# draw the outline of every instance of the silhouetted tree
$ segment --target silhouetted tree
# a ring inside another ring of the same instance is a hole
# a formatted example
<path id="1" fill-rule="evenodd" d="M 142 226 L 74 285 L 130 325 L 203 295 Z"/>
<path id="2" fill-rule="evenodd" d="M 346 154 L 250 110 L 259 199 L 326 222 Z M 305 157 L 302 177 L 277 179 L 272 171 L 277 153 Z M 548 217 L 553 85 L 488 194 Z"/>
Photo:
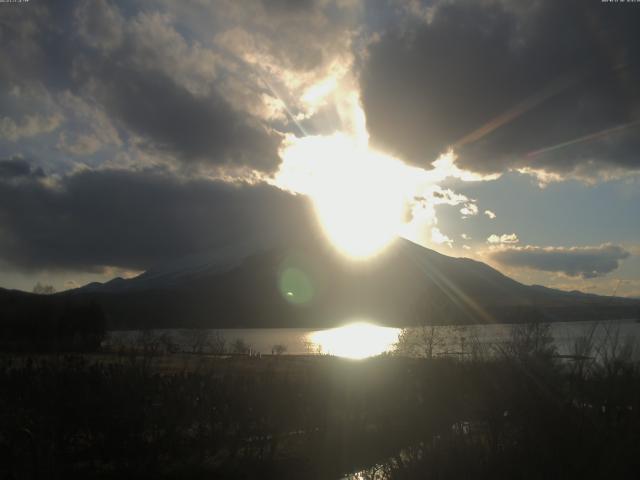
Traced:
<path id="1" fill-rule="evenodd" d="M 46 285 L 42 284 L 38 281 L 32 290 L 35 294 L 48 295 L 56 293 L 56 289 L 51 285 Z"/>
<path id="2" fill-rule="evenodd" d="M 243 339 L 242 338 L 238 338 L 232 343 L 231 347 L 231 351 L 234 353 L 241 354 L 246 354 L 250 352 L 251 348 L 249 344 Z"/>

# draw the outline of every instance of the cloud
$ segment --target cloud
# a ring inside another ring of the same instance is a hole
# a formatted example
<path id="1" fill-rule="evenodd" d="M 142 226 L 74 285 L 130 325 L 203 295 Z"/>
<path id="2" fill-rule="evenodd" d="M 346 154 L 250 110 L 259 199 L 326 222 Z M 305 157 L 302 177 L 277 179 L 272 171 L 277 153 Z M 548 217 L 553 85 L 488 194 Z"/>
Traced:
<path id="1" fill-rule="evenodd" d="M 291 239 L 308 228 L 304 226 L 310 217 L 306 201 L 269 186 L 234 185 L 218 181 L 177 177 L 162 169 L 133 171 L 119 169 L 83 170 L 60 177 L 41 179 L 25 161 L 13 160 L 0 163 L 0 249 L 0 262 L 22 271 L 51 270 L 101 271 L 110 266 L 142 271 L 165 261 L 197 253 L 216 250 L 227 251 L 232 256 L 268 246 L 277 241 Z M 19 176 L 21 181 L 12 181 Z"/>
<path id="2" fill-rule="evenodd" d="M 439 2 L 434 5 L 427 20 L 420 16 L 404 22 L 398 22 L 371 45 L 360 76 L 367 122 L 373 143 L 415 164 L 425 166 L 452 146 L 459 156 L 457 164 L 462 168 L 486 174 L 518 169 L 582 177 L 640 170 L 640 122 L 640 97 L 636 86 L 640 79 L 640 31 L 636 27 L 640 17 L 640 8 L 612 8 L 608 4 L 545 0 L 524 5 L 511 2 Z"/>
<path id="3" fill-rule="evenodd" d="M 272 171 L 279 163 L 277 153 L 280 137 L 268 133 L 263 127 L 253 124 L 247 116 L 234 110 L 223 98 L 214 93 L 205 98 L 196 97 L 161 74 L 151 71 L 138 71 L 127 68 L 120 68 L 115 64 L 102 71 L 100 79 L 95 81 L 93 93 L 105 106 L 110 113 L 132 131 L 141 136 L 148 148 L 169 151 L 185 161 L 202 161 L 217 165 L 228 165 L 239 164 L 265 171 Z"/>
<path id="4" fill-rule="evenodd" d="M 431 227 L 431 239 L 433 243 L 440 244 L 445 244 L 452 248 L 453 246 L 453 240 L 446 235 L 441 232 L 438 227 Z"/>
<path id="5" fill-rule="evenodd" d="M 0 159 L 0 182 L 5 181 L 21 179 L 35 179 L 44 177 L 44 173 L 41 168 L 33 168 L 30 163 L 22 158 L 18 157 L 13 157 L 9 159 Z"/>
<path id="6" fill-rule="evenodd" d="M 515 233 L 509 234 L 503 234 L 499 236 L 495 234 L 490 235 L 487 239 L 487 243 L 492 244 L 514 244 L 519 242 L 519 239 Z"/>
<path id="7" fill-rule="evenodd" d="M 67 134 L 65 132 L 61 132 L 57 146 L 60 149 L 67 153 L 78 156 L 85 156 L 90 155 L 98 151 L 103 146 L 100 140 L 95 134 L 77 134 L 73 140 L 73 141 L 68 140 Z"/>
<path id="8" fill-rule="evenodd" d="M 277 151 L 281 138 L 246 112 L 238 110 L 221 93 L 216 83 L 216 53 L 196 43 L 189 45 L 183 36 L 173 27 L 168 17 L 159 13 L 140 13 L 128 21 L 125 36 L 120 47 L 101 56 L 81 55 L 76 62 L 74 72 L 76 80 L 87 86 L 88 93 L 99 101 L 121 128 L 140 137 L 143 146 L 152 150 L 166 151 L 185 161 L 197 161 L 219 166 L 240 165 L 268 172 L 274 170 L 279 162 Z"/>
<path id="9" fill-rule="evenodd" d="M 331 78 L 334 68 L 352 62 L 352 43 L 356 30 L 360 28 L 357 21 L 361 13 L 361 1 L 352 2 L 317 0 L 298 2 L 289 2 L 265 0 L 248 0 L 241 3 L 232 1 L 221 3 L 232 8 L 221 8 L 221 4 L 206 7 L 205 17 L 217 18 L 225 27 L 215 38 L 216 45 L 250 67 L 250 76 L 265 76 L 295 115 L 300 113 L 304 118 L 309 114 L 303 98 L 316 86 Z M 180 12 L 185 10 L 179 5 Z"/>
<path id="10" fill-rule="evenodd" d="M 13 142 L 22 138 L 29 137 L 51 132 L 57 129 L 63 121 L 60 115 L 43 116 L 37 114 L 26 116 L 20 123 L 7 117 L 0 118 L 0 137 Z"/>
<path id="11" fill-rule="evenodd" d="M 466 203 L 460 210 L 463 219 L 468 217 L 477 215 L 478 213 L 478 206 L 472 203 Z"/>
<path id="12" fill-rule="evenodd" d="M 3 47 L 0 51 L 0 84 L 5 92 L 13 84 L 23 84 L 33 81 L 35 77 L 44 74 L 49 63 L 43 47 L 44 40 L 43 29 L 49 30 L 47 26 L 52 19 L 48 8 L 39 3 L 23 8 L 12 8 L 3 10 L 3 15 L 0 21 L 2 28 Z"/>
<path id="13" fill-rule="evenodd" d="M 108 146 L 123 147 L 123 139 L 103 106 L 96 102 L 95 98 L 84 98 L 67 90 L 56 96 L 57 105 L 64 111 L 65 117 L 72 123 L 67 125 L 64 131 L 60 132 L 58 139 L 57 148 L 67 153 L 79 156 L 85 156 L 90 155 Z"/>
<path id="14" fill-rule="evenodd" d="M 496 214 L 492 211 L 487 209 L 487 210 L 484 211 L 484 214 L 491 219 L 495 219 L 496 218 Z"/>
<path id="15" fill-rule="evenodd" d="M 436 185 L 432 185 L 425 191 L 424 199 L 436 205 L 440 205 L 442 204 L 455 206 L 465 202 L 469 202 L 469 198 L 464 195 L 455 192 L 450 189 L 446 189 Z"/>
<path id="16" fill-rule="evenodd" d="M 279 165 L 278 150 L 283 136 L 304 129 L 314 134 L 338 128 L 333 86 L 354 85 L 355 42 L 364 10 L 361 1 L 313 0 L 296 2 L 263 0 L 196 2 L 141 1 L 130 4 L 105 0 L 71 0 L 61 3 L 33 2 L 28 7 L 6 9 L 0 22 L 3 33 L 3 48 L 0 53 L 0 136 L 14 141 L 59 129 L 57 140 L 39 139 L 38 149 L 56 148 L 59 154 L 72 154 L 74 162 L 95 165 L 113 154 L 103 150 L 115 146 L 122 157 L 142 154 L 159 157 L 156 163 L 186 163 L 188 167 L 207 168 L 220 178 L 230 170 L 263 175 L 273 173 Z M 41 99 L 33 102 L 6 98 L 14 89 L 39 91 Z M 58 112 L 64 112 L 64 117 L 51 117 Z"/>
<path id="17" fill-rule="evenodd" d="M 562 273 L 571 277 L 594 278 L 603 276 L 618 268 L 620 261 L 630 256 L 629 252 L 619 246 L 608 244 L 592 247 L 543 247 L 531 246 L 517 247 L 511 246 L 492 251 L 489 255 L 491 259 L 510 267 L 522 267 L 551 272 Z"/>
<path id="18" fill-rule="evenodd" d="M 107 51 L 112 50 L 120 45 L 124 38 L 125 21 L 118 8 L 105 0 L 82 1 L 75 11 L 75 18 L 77 30 L 81 38 L 92 47 Z"/>
<path id="19" fill-rule="evenodd" d="M 214 168 L 243 168 L 267 173 L 275 171 L 279 161 L 277 152 L 282 136 L 246 106 L 259 104 L 266 88 L 254 82 L 247 89 L 246 78 L 256 78 L 242 66 L 230 60 L 213 41 L 214 32 L 208 31 L 205 38 L 200 38 L 189 24 L 177 24 L 179 18 L 168 13 L 169 7 L 162 2 L 148 5 L 144 8 L 125 8 L 113 2 L 68 1 L 56 6 L 41 2 L 24 8 L 8 9 L 2 20 L 3 36 L 6 40 L 0 53 L 0 84 L 3 92 L 38 91 L 39 99 L 29 101 L 24 95 L 11 99 L 7 93 L 0 94 L 0 102 L 4 115 L 0 122 L 0 138 L 15 141 L 60 129 L 62 133 L 51 146 L 78 157 L 89 157 L 109 145 L 119 146 L 121 153 L 138 149 L 179 162 L 196 163 Z M 230 2 L 209 13 L 209 19 L 229 16 L 235 8 Z M 242 85 L 241 90 L 252 92 L 251 99 L 238 103 L 233 85 Z"/>

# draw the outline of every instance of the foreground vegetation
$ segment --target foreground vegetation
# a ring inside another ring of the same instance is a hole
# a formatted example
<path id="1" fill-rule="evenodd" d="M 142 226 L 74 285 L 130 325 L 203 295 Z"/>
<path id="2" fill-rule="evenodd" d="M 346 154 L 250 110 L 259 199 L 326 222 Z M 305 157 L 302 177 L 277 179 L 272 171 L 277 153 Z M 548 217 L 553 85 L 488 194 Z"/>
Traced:
<path id="1" fill-rule="evenodd" d="M 304 357 L 281 355 L 254 357 L 238 355 L 227 357 L 134 351 L 111 354 L 5 355 L 0 361 L 0 478 L 220 478 L 337 479 L 358 471 L 358 478 L 412 479 L 431 478 L 635 478 L 640 470 L 640 368 L 631 355 L 630 345 L 611 335 L 606 346 L 596 348 L 591 336 L 575 342 L 580 354 L 569 360 L 557 358 L 547 332 L 538 325 L 516 328 L 512 341 L 497 352 L 476 351 L 464 359 L 385 356 L 356 362 L 324 356 Z"/>

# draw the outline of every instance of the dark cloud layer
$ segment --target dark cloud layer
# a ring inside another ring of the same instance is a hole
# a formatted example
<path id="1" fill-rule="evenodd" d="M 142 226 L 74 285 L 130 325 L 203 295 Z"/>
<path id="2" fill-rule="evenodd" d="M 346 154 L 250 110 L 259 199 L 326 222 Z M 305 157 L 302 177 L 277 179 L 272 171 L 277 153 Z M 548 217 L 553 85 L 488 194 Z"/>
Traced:
<path id="1" fill-rule="evenodd" d="M 53 186 L 53 179 L 24 176 L 21 181 L 10 181 L 0 175 L 0 261 L 25 270 L 49 269 L 98 270 L 107 265 L 135 269 L 146 269 L 170 260 L 193 254 L 221 249 L 242 251 L 262 248 L 310 230 L 304 225 L 310 217 L 306 202 L 269 186 L 232 185 L 221 182 L 202 180 L 181 180 L 162 171 L 87 170 L 64 177 Z M 16 167 L 5 162 L 0 164 L 0 172 Z"/>
<path id="2" fill-rule="evenodd" d="M 14 157 L 6 160 L 0 160 L 0 181 L 6 180 L 27 178 L 30 177 L 43 177 L 44 173 L 41 168 L 35 168 L 27 161 L 18 157 Z"/>
<path id="3" fill-rule="evenodd" d="M 490 254 L 492 259 L 504 265 L 512 267 L 523 267 L 550 272 L 563 273 L 571 277 L 594 278 L 606 275 L 618 268 L 621 260 L 628 258 L 630 254 L 620 246 L 606 244 L 596 247 L 546 248 L 530 246 L 522 247 L 505 247 Z"/>
<path id="4" fill-rule="evenodd" d="M 547 0 L 527 3 L 492 1 L 444 2 L 436 8 L 430 22 L 416 20 L 411 25 L 391 29 L 370 47 L 370 56 L 361 70 L 361 83 L 368 126 L 374 142 L 412 162 L 425 166 L 451 146 L 457 146 L 460 164 L 478 172 L 501 172 L 505 169 L 528 167 L 563 173 L 581 170 L 640 169 L 640 126 L 631 127 L 553 150 L 544 149 L 640 119 L 640 29 L 640 8 L 596 2 Z M 477 130 L 490 125 L 484 135 Z"/>

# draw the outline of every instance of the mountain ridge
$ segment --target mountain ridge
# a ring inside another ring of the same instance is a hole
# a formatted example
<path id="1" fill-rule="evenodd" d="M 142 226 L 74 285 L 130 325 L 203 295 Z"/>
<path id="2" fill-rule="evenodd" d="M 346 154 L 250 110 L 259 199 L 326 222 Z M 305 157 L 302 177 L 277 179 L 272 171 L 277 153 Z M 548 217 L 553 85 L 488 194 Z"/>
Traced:
<path id="1" fill-rule="evenodd" d="M 567 292 L 537 285 L 528 286 L 510 278 L 485 263 L 464 257 L 450 257 L 403 239 L 397 239 L 381 254 L 366 261 L 350 261 L 320 241 L 310 239 L 305 242 L 263 250 L 232 262 L 198 261 L 148 271 L 130 279 L 117 278 L 101 284 L 95 283 L 53 295 L 52 301 L 91 301 L 100 304 L 107 316 L 111 329 L 206 327 L 212 328 L 329 327 L 360 318 L 391 326 L 457 323 L 509 323 L 536 320 L 552 321 L 593 320 L 638 317 L 640 301 L 618 297 L 604 297 L 591 294 Z"/>

